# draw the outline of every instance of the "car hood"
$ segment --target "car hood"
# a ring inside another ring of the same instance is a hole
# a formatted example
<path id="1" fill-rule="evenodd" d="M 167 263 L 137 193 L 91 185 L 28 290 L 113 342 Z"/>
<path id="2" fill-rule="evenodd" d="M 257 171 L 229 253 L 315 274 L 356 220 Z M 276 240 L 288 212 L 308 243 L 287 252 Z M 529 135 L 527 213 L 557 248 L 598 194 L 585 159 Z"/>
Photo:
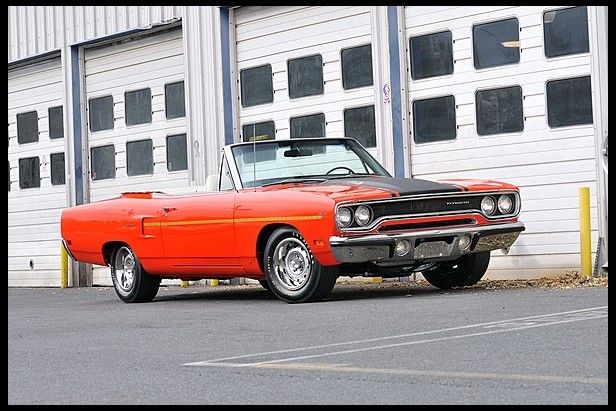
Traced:
<path id="1" fill-rule="evenodd" d="M 319 183 L 292 183 L 281 185 L 274 185 L 263 188 L 264 191 L 277 190 L 286 190 L 306 192 L 325 195 L 337 201 L 352 199 L 360 200 L 415 195 L 466 191 L 463 186 L 449 183 L 443 183 L 413 178 L 400 178 L 376 176 L 360 176 L 339 178 Z"/>

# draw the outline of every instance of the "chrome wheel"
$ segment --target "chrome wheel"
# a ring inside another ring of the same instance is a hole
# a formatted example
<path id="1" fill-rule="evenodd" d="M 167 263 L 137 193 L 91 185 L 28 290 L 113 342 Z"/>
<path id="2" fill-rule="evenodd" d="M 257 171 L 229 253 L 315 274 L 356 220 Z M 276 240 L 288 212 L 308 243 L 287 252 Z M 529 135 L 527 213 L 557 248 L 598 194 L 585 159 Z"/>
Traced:
<path id="1" fill-rule="evenodd" d="M 113 261 L 114 267 L 114 273 L 117 285 L 125 292 L 130 292 L 133 287 L 135 276 L 135 271 L 136 263 L 135 256 L 129 248 L 122 246 L 117 252 Z"/>
<path id="2" fill-rule="evenodd" d="M 303 287 L 310 278 L 312 266 L 310 253 L 304 244 L 297 238 L 290 237 L 283 240 L 277 245 L 273 254 L 273 267 L 275 274 L 285 288 L 291 291 L 297 290 Z"/>

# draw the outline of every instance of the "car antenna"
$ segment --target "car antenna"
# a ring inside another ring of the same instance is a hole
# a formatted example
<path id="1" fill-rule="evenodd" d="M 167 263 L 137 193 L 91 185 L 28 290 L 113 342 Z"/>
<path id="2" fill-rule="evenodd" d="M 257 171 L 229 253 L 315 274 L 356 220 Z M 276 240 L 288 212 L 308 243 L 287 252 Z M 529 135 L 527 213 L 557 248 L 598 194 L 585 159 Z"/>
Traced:
<path id="1" fill-rule="evenodd" d="M 256 190 L 256 124 L 257 123 L 253 122 L 253 171 L 253 188 L 255 192 Z"/>

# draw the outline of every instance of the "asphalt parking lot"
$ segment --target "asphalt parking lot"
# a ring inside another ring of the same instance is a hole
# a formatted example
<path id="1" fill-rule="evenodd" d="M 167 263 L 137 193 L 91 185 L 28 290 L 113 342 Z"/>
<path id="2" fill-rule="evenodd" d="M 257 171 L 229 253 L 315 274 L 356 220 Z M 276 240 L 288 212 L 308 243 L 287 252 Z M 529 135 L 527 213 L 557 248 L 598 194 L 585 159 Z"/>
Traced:
<path id="1" fill-rule="evenodd" d="M 466 289 L 444 292 L 428 286 L 338 284 L 325 302 L 290 305 L 277 300 L 259 286 L 219 286 L 163 287 L 152 304 L 123 304 L 112 288 L 52 289 L 8 289 L 8 404 L 608 404 L 608 287 L 560 289 Z"/>

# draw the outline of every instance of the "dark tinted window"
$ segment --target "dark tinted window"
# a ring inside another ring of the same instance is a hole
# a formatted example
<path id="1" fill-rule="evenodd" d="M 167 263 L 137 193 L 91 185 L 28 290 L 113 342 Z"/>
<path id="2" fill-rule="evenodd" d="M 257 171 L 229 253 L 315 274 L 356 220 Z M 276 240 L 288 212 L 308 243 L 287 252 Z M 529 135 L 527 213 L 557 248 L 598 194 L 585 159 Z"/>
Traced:
<path id="1" fill-rule="evenodd" d="M 61 185 L 65 184 L 65 158 L 64 153 L 54 153 L 50 155 L 51 169 L 51 185 Z"/>
<path id="2" fill-rule="evenodd" d="M 522 131 L 524 127 L 522 89 L 519 85 L 511 87 L 478 91 L 476 94 L 476 107 L 477 131 L 479 135 L 487 135 Z"/>
<path id="3" fill-rule="evenodd" d="M 240 72 L 241 92 L 241 102 L 243 107 L 247 107 L 262 104 L 273 102 L 273 88 L 272 69 L 270 64 L 243 70 Z"/>
<path id="4" fill-rule="evenodd" d="M 317 55 L 288 60 L 288 86 L 290 98 L 297 98 L 306 96 L 322 94 L 324 89 L 323 80 L 323 72 L 322 55 Z"/>
<path id="5" fill-rule="evenodd" d="M 184 81 L 180 81 L 182 82 L 173 83 L 165 85 L 165 104 L 166 118 L 169 119 L 177 118 L 185 116 L 185 100 Z"/>
<path id="6" fill-rule="evenodd" d="M 125 94 L 125 119 L 127 127 L 128 126 L 149 123 L 152 121 L 152 108 L 151 89 L 145 89 L 127 92 Z"/>
<path id="7" fill-rule="evenodd" d="M 167 136 L 166 144 L 167 164 L 167 170 L 170 171 L 187 170 L 188 166 L 187 161 L 187 143 L 186 134 L 181 134 L 177 135 L 173 135 Z"/>
<path id="8" fill-rule="evenodd" d="M 318 114 L 296 117 L 290 119 L 290 138 L 296 138 L 325 137 L 325 116 L 322 112 Z"/>
<path id="9" fill-rule="evenodd" d="M 40 164 L 39 157 L 31 157 L 19 159 L 19 185 L 21 189 L 33 188 L 40 187 Z"/>
<path id="10" fill-rule="evenodd" d="M 49 135 L 50 139 L 56 139 L 64 137 L 63 123 L 63 107 L 61 106 L 49 108 L 48 112 L 49 128 Z"/>
<path id="11" fill-rule="evenodd" d="M 252 141 L 273 140 L 275 139 L 275 123 L 272 121 L 248 124 L 243 125 L 242 130 L 242 137 L 243 141 L 248 142 Z M 256 156 L 257 162 L 272 160 L 274 160 L 276 155 L 275 151 L 268 150 L 262 151 L 256 150 Z M 244 163 L 253 163 L 253 156 L 244 156 Z"/>
<path id="12" fill-rule="evenodd" d="M 25 113 L 17 114 L 17 132 L 18 144 L 23 144 L 28 143 L 35 142 L 39 141 L 38 122 L 38 116 L 37 111 L 32 111 Z"/>
<path id="13" fill-rule="evenodd" d="M 452 32 L 447 31 L 435 33 L 411 38 L 409 44 L 410 51 L 411 77 L 415 80 L 454 73 L 453 71 Z"/>
<path id="14" fill-rule="evenodd" d="M 417 143 L 424 143 L 438 141 L 456 139 L 456 124 L 455 101 L 454 97 L 450 95 L 442 97 L 413 101 L 413 113 L 414 141 Z"/>
<path id="15" fill-rule="evenodd" d="M 153 174 L 153 147 L 151 138 L 146 140 L 126 142 L 127 168 L 127 175 L 131 176 Z"/>
<path id="16" fill-rule="evenodd" d="M 550 127 L 561 127 L 582 124 L 591 124 L 593 120 L 590 76 L 551 81 L 547 82 L 547 97 L 548 123 Z"/>
<path id="17" fill-rule="evenodd" d="M 91 131 L 100 131 L 114 128 L 113 96 L 104 96 L 106 97 L 97 98 L 89 100 L 89 123 Z"/>
<path id="18" fill-rule="evenodd" d="M 113 145 L 107 145 L 91 148 L 91 180 L 99 180 L 115 178 L 116 171 L 115 162 L 115 150 Z"/>
<path id="19" fill-rule="evenodd" d="M 589 41 L 587 11 L 587 6 L 579 6 L 565 9 L 549 11 L 545 12 L 543 17 L 544 29 L 544 37 L 545 53 L 546 57 L 552 57 L 589 52 Z"/>
<path id="20" fill-rule="evenodd" d="M 372 57 L 370 44 L 367 45 L 345 49 L 341 53 L 342 75 L 343 89 L 351 89 L 371 85 L 373 84 Z"/>
<path id="21" fill-rule="evenodd" d="M 345 136 L 354 138 L 365 147 L 376 147 L 375 109 L 373 104 L 369 106 L 345 109 L 344 112 L 344 130 Z"/>
<path id="22" fill-rule="evenodd" d="M 242 126 L 242 140 L 245 142 L 253 141 L 270 140 L 275 140 L 275 123 L 272 121 L 265 122 L 246 124 Z"/>
<path id="23" fill-rule="evenodd" d="M 516 63 L 520 61 L 519 34 L 519 26 L 517 18 L 476 25 L 473 28 L 473 42 L 474 64 L 475 68 L 479 69 L 509 64 Z"/>

